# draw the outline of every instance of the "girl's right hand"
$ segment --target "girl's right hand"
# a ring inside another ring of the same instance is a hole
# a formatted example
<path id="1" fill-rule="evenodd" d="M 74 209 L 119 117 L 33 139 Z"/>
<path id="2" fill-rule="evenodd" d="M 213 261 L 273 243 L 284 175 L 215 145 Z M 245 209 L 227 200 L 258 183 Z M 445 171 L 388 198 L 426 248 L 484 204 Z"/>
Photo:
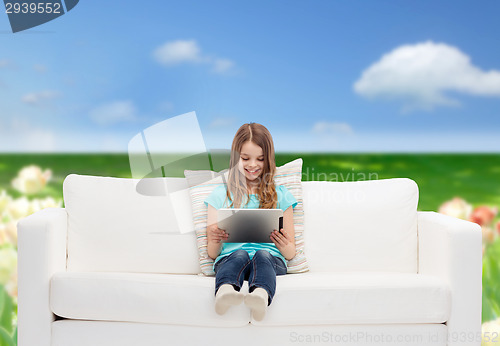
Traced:
<path id="1" fill-rule="evenodd" d="M 219 228 L 215 225 L 213 225 L 207 228 L 207 241 L 213 243 L 221 243 L 222 240 L 227 240 L 228 238 L 228 234 L 223 230 Z"/>

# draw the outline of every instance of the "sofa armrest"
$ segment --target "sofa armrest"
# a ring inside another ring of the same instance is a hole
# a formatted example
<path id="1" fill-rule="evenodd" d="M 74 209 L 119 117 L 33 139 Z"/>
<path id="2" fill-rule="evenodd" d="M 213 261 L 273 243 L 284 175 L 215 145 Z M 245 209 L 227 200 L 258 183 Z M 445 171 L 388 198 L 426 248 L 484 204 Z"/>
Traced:
<path id="1" fill-rule="evenodd" d="M 437 276 L 448 282 L 451 290 L 451 311 L 450 318 L 446 323 L 448 327 L 448 345 L 480 345 L 481 341 L 482 274 L 482 239 L 481 228 L 478 224 L 434 212 L 418 212 L 418 273 L 423 274 Z"/>
<path id="2" fill-rule="evenodd" d="M 18 231 L 18 346 L 30 346 L 34 345 L 45 346 L 51 346 L 51 323 L 55 320 L 55 316 L 51 311 L 49 299 L 50 280 L 54 272 L 66 271 L 67 218 L 67 214 L 65 208 L 45 208 L 19 221 L 17 225 Z"/>

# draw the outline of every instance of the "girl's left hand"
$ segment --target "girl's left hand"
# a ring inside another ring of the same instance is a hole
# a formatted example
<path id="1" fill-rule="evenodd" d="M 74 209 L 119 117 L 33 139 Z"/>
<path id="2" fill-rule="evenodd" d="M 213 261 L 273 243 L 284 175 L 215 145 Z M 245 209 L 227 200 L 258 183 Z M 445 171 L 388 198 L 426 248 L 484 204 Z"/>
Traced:
<path id="1" fill-rule="evenodd" d="M 295 244 L 294 239 L 292 239 L 290 234 L 288 233 L 282 228 L 280 231 L 274 230 L 271 234 L 270 238 L 284 257 L 288 260 L 292 259 L 295 255 Z"/>

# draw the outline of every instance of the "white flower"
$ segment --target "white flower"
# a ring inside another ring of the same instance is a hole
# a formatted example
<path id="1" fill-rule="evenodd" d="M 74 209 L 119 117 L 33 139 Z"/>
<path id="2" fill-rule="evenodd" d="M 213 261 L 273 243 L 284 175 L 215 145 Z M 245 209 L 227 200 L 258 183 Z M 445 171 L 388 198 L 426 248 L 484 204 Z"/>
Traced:
<path id="1" fill-rule="evenodd" d="M 17 245 L 17 222 L 21 219 L 41 210 L 41 209 L 53 207 L 54 208 L 58 208 L 62 207 L 62 199 L 56 200 L 50 196 L 43 199 L 34 199 L 30 201 L 24 196 L 17 199 L 11 200 L 9 204 L 6 206 L 5 210 L 1 216 L 3 220 L 0 220 L 0 244 L 9 243 L 13 245 Z"/>
<path id="2" fill-rule="evenodd" d="M 5 212 L 11 216 L 14 219 L 18 220 L 27 216 L 31 214 L 32 207 L 31 204 L 27 198 L 23 196 L 12 201 L 12 202 L 7 205 L 6 210 Z"/>
<path id="3" fill-rule="evenodd" d="M 17 272 L 17 251 L 11 247 L 4 247 L 0 249 L 0 284 L 4 286 L 8 283 L 15 272 Z"/>
<path id="4" fill-rule="evenodd" d="M 12 220 L 6 223 L 0 223 L 0 245 L 3 244 L 7 243 L 11 244 L 15 246 L 17 245 L 17 222 Z"/>
<path id="5" fill-rule="evenodd" d="M 6 225 L 6 230 L 7 238 L 10 243 L 11 244 L 17 246 L 17 222 L 13 220 L 10 220 Z"/>
<path id="6" fill-rule="evenodd" d="M 1 223 L 0 224 L 0 245 L 8 242 L 7 227 L 5 224 Z"/>
<path id="7" fill-rule="evenodd" d="M 493 229 L 489 227 L 482 226 L 481 228 L 482 234 L 482 240 L 483 244 L 490 244 L 494 242 L 495 238 L 495 233 Z"/>
<path id="8" fill-rule="evenodd" d="M 33 199 L 29 207 L 28 214 L 32 214 L 40 210 L 47 208 L 58 208 L 62 207 L 62 199 L 61 199 L 57 201 L 53 198 L 49 196 L 43 199 Z"/>
<path id="9" fill-rule="evenodd" d="M 11 196 L 7 194 L 5 190 L 2 190 L 0 194 L 0 215 L 2 214 L 8 204 L 12 201 L 12 197 Z"/>
<path id="10" fill-rule="evenodd" d="M 61 208 L 62 206 L 62 199 L 56 200 L 50 196 L 43 199 L 40 201 L 41 209 L 52 207 L 50 208 Z"/>
<path id="11" fill-rule="evenodd" d="M 444 202 L 439 208 L 438 212 L 447 215 L 466 220 L 469 219 L 472 212 L 472 206 L 462 199 L 458 197 L 454 197 L 452 200 Z"/>
<path id="12" fill-rule="evenodd" d="M 498 346 L 500 343 L 498 339 L 500 336 L 500 318 L 495 320 L 486 322 L 482 324 L 482 339 L 481 346 Z"/>
<path id="13" fill-rule="evenodd" d="M 12 180 L 12 186 L 19 191 L 26 194 L 34 194 L 40 192 L 45 186 L 50 179 L 52 175 L 50 168 L 42 172 L 41 168 L 35 165 L 31 165 L 26 167 L 25 167 L 19 172 L 17 177 Z"/>

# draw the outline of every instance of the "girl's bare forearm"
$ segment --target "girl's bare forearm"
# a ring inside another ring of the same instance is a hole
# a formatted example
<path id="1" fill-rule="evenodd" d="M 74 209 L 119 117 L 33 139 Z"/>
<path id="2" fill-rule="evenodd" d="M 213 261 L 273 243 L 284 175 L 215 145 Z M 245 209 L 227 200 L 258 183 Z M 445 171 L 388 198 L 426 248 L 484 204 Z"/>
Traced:
<path id="1" fill-rule="evenodd" d="M 216 259 L 219 254 L 220 254 L 221 250 L 221 243 L 208 242 L 207 247 L 208 256 L 213 259 Z"/>
<path id="2" fill-rule="evenodd" d="M 296 252 L 296 248 L 294 245 L 293 247 L 289 247 L 285 249 L 283 250 L 285 251 L 280 251 L 285 258 L 286 260 L 290 260 L 294 257 L 295 257 Z"/>

